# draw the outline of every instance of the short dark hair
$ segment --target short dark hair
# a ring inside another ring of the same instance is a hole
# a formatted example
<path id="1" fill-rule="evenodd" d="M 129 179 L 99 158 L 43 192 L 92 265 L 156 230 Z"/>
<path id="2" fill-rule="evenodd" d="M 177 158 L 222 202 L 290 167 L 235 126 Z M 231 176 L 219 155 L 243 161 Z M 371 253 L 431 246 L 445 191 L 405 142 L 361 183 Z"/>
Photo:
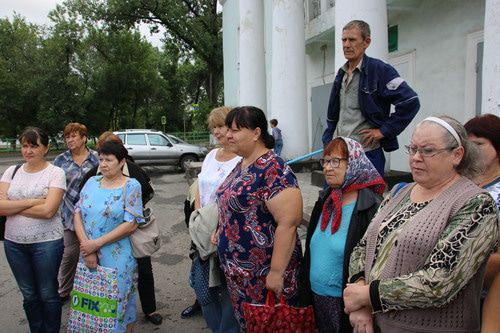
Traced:
<path id="1" fill-rule="evenodd" d="M 274 126 L 275 128 L 278 124 L 278 123 L 277 119 L 271 119 L 270 122 L 270 124 Z"/>
<path id="2" fill-rule="evenodd" d="M 270 149 L 274 148 L 274 139 L 272 135 L 268 133 L 268 128 L 266 116 L 262 110 L 256 107 L 252 106 L 243 106 L 234 108 L 230 111 L 226 117 L 225 123 L 228 128 L 232 128 L 233 121 L 238 129 L 243 128 L 247 128 L 253 130 L 260 127 L 261 132 L 260 137 L 264 144 L 266 148 Z"/>
<path id="3" fill-rule="evenodd" d="M 343 31 L 345 30 L 349 30 L 355 28 L 359 29 L 362 37 L 364 39 L 371 36 L 371 32 L 369 24 L 367 22 L 360 20 L 353 20 L 349 22 L 343 27 Z"/>
<path id="4" fill-rule="evenodd" d="M 47 147 L 49 144 L 49 139 L 48 135 L 43 129 L 36 127 L 26 127 L 20 135 L 18 139 L 21 144 L 25 142 L 32 145 L 38 145 L 38 139 L 42 145 Z"/>
<path id="5" fill-rule="evenodd" d="M 485 114 L 473 118 L 468 121 L 464 126 L 467 134 L 471 134 L 477 137 L 488 139 L 492 144 L 496 151 L 498 156 L 500 157 L 500 117 L 493 114 Z"/>
<path id="6" fill-rule="evenodd" d="M 113 155 L 120 161 L 128 157 L 128 152 L 121 142 L 115 141 L 106 141 L 99 147 L 98 152 L 100 154 L 109 155 Z"/>

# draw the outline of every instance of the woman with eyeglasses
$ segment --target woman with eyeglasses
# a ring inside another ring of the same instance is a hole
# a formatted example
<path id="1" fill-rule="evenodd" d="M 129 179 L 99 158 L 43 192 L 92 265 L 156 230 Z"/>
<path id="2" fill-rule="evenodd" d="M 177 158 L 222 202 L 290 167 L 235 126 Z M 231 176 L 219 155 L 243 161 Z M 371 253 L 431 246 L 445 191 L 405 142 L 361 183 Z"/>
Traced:
<path id="1" fill-rule="evenodd" d="M 398 191 L 393 190 L 383 202 L 369 226 L 365 235 L 351 255 L 349 283 L 344 291 L 345 309 L 358 332 L 372 332 L 378 330 L 385 333 L 398 332 L 480 332 L 480 293 L 487 260 L 494 248 L 499 235 L 498 210 L 495 202 L 487 192 L 474 184 L 469 178 L 474 177 L 481 169 L 479 165 L 480 160 L 477 149 L 468 139 L 464 127 L 451 117 L 427 117 L 417 125 L 413 133 L 410 145 L 406 147 L 409 154 L 409 163 L 414 181 Z M 369 322 L 373 312 L 374 326 Z"/>
<path id="2" fill-rule="evenodd" d="M 342 294 L 347 282 L 349 261 L 352 250 L 363 236 L 381 201 L 385 187 L 385 183 L 373 165 L 366 156 L 360 143 L 349 138 L 337 137 L 327 145 L 320 160 L 328 187 L 323 196 L 318 199 L 312 212 L 306 239 L 306 246 L 301 279 L 301 302 L 305 305 L 313 304 L 315 309 L 317 327 L 319 332 L 353 332 L 348 317 L 344 312 Z"/>

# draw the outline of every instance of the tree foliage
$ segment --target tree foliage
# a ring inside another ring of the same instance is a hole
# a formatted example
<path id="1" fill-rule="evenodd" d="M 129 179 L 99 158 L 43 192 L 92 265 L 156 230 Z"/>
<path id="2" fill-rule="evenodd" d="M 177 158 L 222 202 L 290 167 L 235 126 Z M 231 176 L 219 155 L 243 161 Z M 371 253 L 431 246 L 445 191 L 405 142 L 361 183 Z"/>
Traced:
<path id="1" fill-rule="evenodd" d="M 197 128 L 204 129 L 208 111 L 219 102 L 222 83 L 221 17 L 216 11 L 216 1 L 168 1 L 68 0 L 48 14 L 53 24 L 48 27 L 40 27 L 29 23 L 21 17 L 0 19 L 0 135 L 14 137 L 27 125 L 41 126 L 56 136 L 67 122 L 76 121 L 86 124 L 92 134 L 97 135 L 104 130 L 141 127 L 163 129 L 160 120 L 162 116 L 167 116 L 167 130 L 174 131 Z M 138 33 L 138 22 L 147 22 L 154 33 L 160 25 L 166 29 L 163 50 L 156 49 Z M 197 113 L 188 112 L 192 104 L 201 105 Z"/>

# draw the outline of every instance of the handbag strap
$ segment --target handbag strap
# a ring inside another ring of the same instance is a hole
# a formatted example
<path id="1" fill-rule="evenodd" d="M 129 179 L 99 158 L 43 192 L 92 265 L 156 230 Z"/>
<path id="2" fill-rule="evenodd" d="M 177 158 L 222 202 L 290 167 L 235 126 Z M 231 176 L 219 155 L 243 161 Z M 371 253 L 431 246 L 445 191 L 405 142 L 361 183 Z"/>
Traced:
<path id="1" fill-rule="evenodd" d="M 268 290 L 267 292 L 266 299 L 266 303 L 264 303 L 268 306 L 273 307 L 275 306 L 275 294 L 272 290 Z M 280 296 L 280 303 L 281 305 L 285 305 L 285 300 L 283 294 L 283 292 Z"/>

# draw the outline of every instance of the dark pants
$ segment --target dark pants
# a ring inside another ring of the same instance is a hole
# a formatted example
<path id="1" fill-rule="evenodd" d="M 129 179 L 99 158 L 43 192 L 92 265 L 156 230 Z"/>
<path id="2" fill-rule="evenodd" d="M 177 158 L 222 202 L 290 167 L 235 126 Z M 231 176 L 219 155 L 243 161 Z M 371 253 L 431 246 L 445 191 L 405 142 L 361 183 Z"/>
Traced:
<path id="1" fill-rule="evenodd" d="M 319 333 L 339 333 L 341 326 L 341 320 L 344 309 L 343 308 L 343 303 L 341 297 L 336 297 L 322 296 L 314 293 L 314 305 L 316 318 L 316 322 L 317 328 Z"/>
<path id="2" fill-rule="evenodd" d="M 62 238 L 58 240 L 26 244 L 17 243 L 5 240 L 4 247 L 6 256 L 19 288 L 23 296 L 23 306 L 29 323 L 30 331 L 34 333 L 42 332 L 46 333 L 59 332 L 61 320 L 61 301 L 58 292 L 58 282 L 57 277 L 63 253 L 64 243 Z"/>
<path id="3" fill-rule="evenodd" d="M 366 153 L 367 158 L 370 160 L 376 169 L 383 178 L 384 175 L 385 161 L 386 161 L 383 150 L 382 148 L 378 148 L 367 152 Z"/>
<path id="4" fill-rule="evenodd" d="M 156 303 L 154 285 L 154 280 L 151 261 L 151 257 L 144 257 L 142 258 L 137 258 L 138 268 L 138 289 L 142 310 L 144 314 L 150 314 L 156 312 Z"/>

